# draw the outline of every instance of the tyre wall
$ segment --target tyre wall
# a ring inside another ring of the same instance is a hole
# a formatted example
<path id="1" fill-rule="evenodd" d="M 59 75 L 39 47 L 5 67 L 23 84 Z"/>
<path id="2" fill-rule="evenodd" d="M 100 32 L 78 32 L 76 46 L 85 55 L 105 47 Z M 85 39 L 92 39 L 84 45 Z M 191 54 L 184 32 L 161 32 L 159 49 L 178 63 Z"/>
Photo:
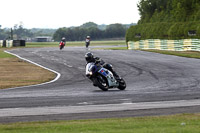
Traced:
<path id="1" fill-rule="evenodd" d="M 149 39 L 147 40 L 133 41 L 129 41 L 128 44 L 128 49 L 152 49 L 163 50 L 180 51 L 200 51 L 200 39 L 190 39 L 174 40 L 167 40 L 153 39 Z"/>
<path id="2" fill-rule="evenodd" d="M 0 47 L 8 47 L 8 48 L 12 47 L 25 46 L 25 40 L 0 40 Z"/>

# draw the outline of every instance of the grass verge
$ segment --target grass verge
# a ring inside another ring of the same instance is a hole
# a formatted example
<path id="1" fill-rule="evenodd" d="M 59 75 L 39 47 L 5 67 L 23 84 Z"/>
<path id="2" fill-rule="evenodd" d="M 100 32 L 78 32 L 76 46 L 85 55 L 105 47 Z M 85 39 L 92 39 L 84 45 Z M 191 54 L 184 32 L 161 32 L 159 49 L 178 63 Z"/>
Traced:
<path id="1" fill-rule="evenodd" d="M 164 116 L 144 117 L 127 118 L 111 119 L 107 119 L 85 120 L 66 121 L 44 122 L 37 122 L 21 123 L 5 124 L 1 124 L 0 127 L 0 132 L 3 133 L 12 133 L 10 132 L 19 133 L 33 133 L 31 132 L 38 133 L 83 133 L 199 133 L 200 129 L 200 114 L 183 114 L 179 115 Z"/>
<path id="2" fill-rule="evenodd" d="M 200 52 L 198 51 L 173 51 L 159 50 L 143 50 L 141 51 L 153 52 L 163 54 L 169 55 L 182 56 L 180 57 L 195 58 L 200 59 Z M 118 50 L 127 50 L 127 47 L 117 47 L 113 48 L 101 48 L 103 49 Z"/>
<path id="3" fill-rule="evenodd" d="M 200 59 L 200 52 L 196 51 L 171 51 L 157 50 L 142 50 L 145 51 L 152 52 L 164 54 L 170 55 L 174 55 L 184 57 L 192 58 L 196 58 Z"/>
<path id="4" fill-rule="evenodd" d="M 59 46 L 59 42 L 27 42 L 26 45 L 26 47 L 57 47 Z M 105 45 L 126 45 L 126 44 L 125 40 L 121 40 L 117 41 L 91 41 L 90 46 L 94 46 Z M 69 46 L 85 46 L 85 42 L 83 41 L 75 41 L 73 42 L 66 42 L 66 47 Z"/>
<path id="5" fill-rule="evenodd" d="M 39 67 L 32 64 L 24 61 L 4 52 L 5 49 L 0 49 L 0 89 L 10 88 L 22 86 L 37 84 L 43 83 L 51 80 L 55 78 L 56 75 L 54 73 Z"/>

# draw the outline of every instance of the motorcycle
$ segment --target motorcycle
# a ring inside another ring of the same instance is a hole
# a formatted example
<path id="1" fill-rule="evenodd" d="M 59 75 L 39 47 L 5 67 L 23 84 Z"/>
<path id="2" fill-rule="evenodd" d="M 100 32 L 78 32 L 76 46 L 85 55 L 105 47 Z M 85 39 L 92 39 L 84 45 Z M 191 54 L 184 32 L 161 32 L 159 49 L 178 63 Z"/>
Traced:
<path id="1" fill-rule="evenodd" d="M 98 64 L 94 64 L 94 65 L 89 73 L 92 78 L 92 80 L 95 86 L 99 87 L 101 90 L 106 91 L 111 88 L 118 88 L 120 90 L 125 90 L 126 86 L 126 84 L 123 78 L 116 79 L 111 71 L 105 68 Z"/>
<path id="2" fill-rule="evenodd" d="M 65 44 L 64 43 L 60 43 L 59 46 L 60 50 L 62 50 L 64 48 Z"/>

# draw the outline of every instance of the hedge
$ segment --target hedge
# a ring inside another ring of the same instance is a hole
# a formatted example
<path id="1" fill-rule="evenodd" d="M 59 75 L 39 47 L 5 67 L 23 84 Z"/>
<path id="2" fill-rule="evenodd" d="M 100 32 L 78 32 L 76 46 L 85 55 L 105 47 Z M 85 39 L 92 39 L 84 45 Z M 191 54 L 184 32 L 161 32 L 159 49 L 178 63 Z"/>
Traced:
<path id="1" fill-rule="evenodd" d="M 127 30 L 126 35 L 126 42 L 131 41 L 136 41 L 148 39 L 166 39 L 170 40 L 185 39 L 191 39 L 193 38 L 200 39 L 200 21 L 198 21 L 193 22 L 182 22 L 170 23 L 166 22 L 154 23 L 150 23 L 140 24 L 133 26 L 132 26 Z M 196 35 L 188 35 L 188 31 L 195 31 L 196 33 Z"/>

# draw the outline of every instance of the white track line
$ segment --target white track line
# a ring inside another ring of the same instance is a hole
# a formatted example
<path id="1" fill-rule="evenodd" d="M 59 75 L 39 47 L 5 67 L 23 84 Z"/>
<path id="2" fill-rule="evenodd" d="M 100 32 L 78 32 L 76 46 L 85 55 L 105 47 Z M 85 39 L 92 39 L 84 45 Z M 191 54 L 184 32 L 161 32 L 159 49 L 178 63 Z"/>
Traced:
<path id="1" fill-rule="evenodd" d="M 49 115 L 62 114 L 81 113 L 103 112 L 112 111 L 118 111 L 131 110 L 158 109 L 169 108 L 182 107 L 199 106 L 200 104 L 200 100 L 198 99 L 196 100 L 186 100 L 168 101 L 148 102 L 144 102 L 128 104 L 110 104 L 96 105 L 76 106 L 59 106 L 41 107 L 21 108 L 8 108 L 0 109 L 0 117 L 4 117 L 21 116 L 25 116 L 44 115 Z"/>
<path id="2" fill-rule="evenodd" d="M 19 56 L 19 55 L 6 51 L 3 51 L 9 54 L 13 55 L 21 59 L 33 64 L 45 69 L 54 73 L 57 74 L 56 78 L 50 81 L 44 83 L 33 85 L 19 87 L 11 88 L 8 89 L 14 89 L 26 87 L 30 87 L 43 85 L 55 82 L 56 81 L 60 78 L 61 74 L 56 71 L 43 66 L 34 62 Z"/>

